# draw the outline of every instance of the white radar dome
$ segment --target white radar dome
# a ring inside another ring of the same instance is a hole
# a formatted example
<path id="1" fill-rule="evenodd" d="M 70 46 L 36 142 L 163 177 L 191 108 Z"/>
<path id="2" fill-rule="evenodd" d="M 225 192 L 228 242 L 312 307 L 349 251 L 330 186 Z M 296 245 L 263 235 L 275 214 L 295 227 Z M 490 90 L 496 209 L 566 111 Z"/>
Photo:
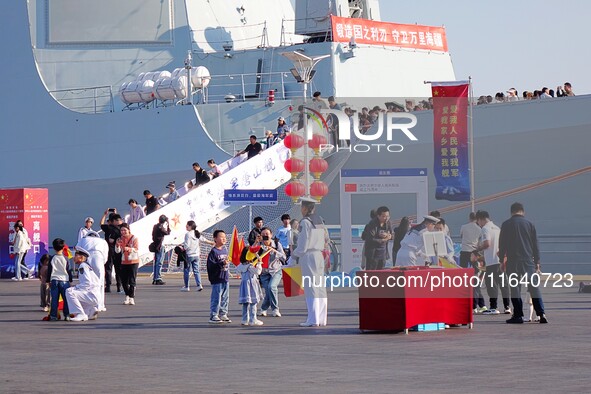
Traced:
<path id="1" fill-rule="evenodd" d="M 210 72 L 206 67 L 202 66 L 197 66 L 191 77 L 192 84 L 198 89 L 201 89 L 207 87 L 211 79 Z"/>

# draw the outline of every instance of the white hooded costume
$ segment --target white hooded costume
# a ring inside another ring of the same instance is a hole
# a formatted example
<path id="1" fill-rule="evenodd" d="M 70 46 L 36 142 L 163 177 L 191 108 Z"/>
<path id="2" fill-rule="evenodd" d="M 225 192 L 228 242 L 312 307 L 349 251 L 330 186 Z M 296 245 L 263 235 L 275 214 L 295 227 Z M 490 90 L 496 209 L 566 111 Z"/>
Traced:
<path id="1" fill-rule="evenodd" d="M 314 218 L 307 217 L 301 220 L 297 247 L 292 254 L 296 257 L 298 257 L 302 272 L 304 289 L 308 313 L 306 322 L 302 323 L 303 326 L 327 326 L 327 296 L 325 284 L 324 269 L 324 259 L 322 253 L 325 246 L 325 230 L 323 224 L 315 224 L 322 221 L 317 220 L 313 222 Z"/>
<path id="2" fill-rule="evenodd" d="M 78 269 L 79 282 L 76 286 L 66 289 L 66 297 L 70 313 L 76 315 L 78 319 L 86 320 L 96 314 L 99 310 L 99 300 L 102 284 L 92 267 L 86 262 L 81 262 Z"/>
<path id="3" fill-rule="evenodd" d="M 99 311 L 106 311 L 104 300 L 105 263 L 107 262 L 109 250 L 107 242 L 103 239 L 94 231 L 89 231 L 87 235 L 79 241 L 76 247 L 79 247 L 87 251 L 89 255 L 87 262 L 92 268 L 94 272 L 99 278 L 101 284 L 99 298 Z"/>

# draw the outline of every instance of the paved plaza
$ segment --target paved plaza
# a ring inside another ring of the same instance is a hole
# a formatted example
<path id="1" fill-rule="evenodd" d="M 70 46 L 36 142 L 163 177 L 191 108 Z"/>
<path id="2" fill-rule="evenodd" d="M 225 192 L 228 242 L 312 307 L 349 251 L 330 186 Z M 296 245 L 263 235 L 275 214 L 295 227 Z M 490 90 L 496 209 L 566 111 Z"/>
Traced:
<path id="1" fill-rule="evenodd" d="M 298 323 L 305 320 L 305 303 L 303 297 L 280 298 L 281 318 L 265 317 L 263 327 L 241 327 L 237 297 L 239 281 L 231 280 L 230 311 L 233 324 L 214 326 L 207 323 L 210 291 L 209 285 L 201 292 L 180 293 L 181 275 L 168 275 L 166 286 L 152 286 L 148 277 L 139 277 L 135 306 L 124 306 L 122 294 L 106 294 L 107 312 L 101 314 L 98 320 L 82 323 L 41 321 L 44 314 L 39 307 L 39 281 L 32 280 L 24 282 L 0 281 L 0 393 L 82 393 L 125 393 L 210 392 L 233 393 L 282 392 L 310 393 L 315 392 L 361 393 L 426 392 L 432 393 L 485 392 L 529 392 L 560 393 L 591 392 L 591 294 L 578 294 L 576 288 L 544 289 L 543 293 L 550 324 L 527 323 L 522 325 L 505 325 L 507 315 L 475 316 L 475 329 L 456 328 L 438 332 L 384 333 L 359 333 L 357 289 L 340 289 L 329 294 L 329 326 L 321 328 L 299 328 Z"/>

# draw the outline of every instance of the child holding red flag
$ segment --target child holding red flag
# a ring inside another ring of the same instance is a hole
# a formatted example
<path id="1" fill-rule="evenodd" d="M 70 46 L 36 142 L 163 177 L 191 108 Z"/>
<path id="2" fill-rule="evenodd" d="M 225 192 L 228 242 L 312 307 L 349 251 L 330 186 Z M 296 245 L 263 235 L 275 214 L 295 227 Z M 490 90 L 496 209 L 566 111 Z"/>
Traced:
<path id="1" fill-rule="evenodd" d="M 253 246 L 248 248 L 244 248 L 240 257 L 241 264 L 237 266 L 236 270 L 241 274 L 241 285 L 240 283 L 238 302 L 243 305 L 242 312 L 242 319 L 241 324 L 244 326 L 260 326 L 264 323 L 256 318 L 257 304 L 262 298 L 262 293 L 258 278 L 262 271 L 261 263 L 257 254 L 261 248 L 260 246 Z"/>

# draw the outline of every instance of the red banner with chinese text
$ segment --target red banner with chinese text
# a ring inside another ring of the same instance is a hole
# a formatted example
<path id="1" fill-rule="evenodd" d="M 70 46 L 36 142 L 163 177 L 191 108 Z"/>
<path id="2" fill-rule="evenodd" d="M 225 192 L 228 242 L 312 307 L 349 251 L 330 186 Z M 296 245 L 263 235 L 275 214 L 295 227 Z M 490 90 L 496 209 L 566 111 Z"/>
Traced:
<path id="1" fill-rule="evenodd" d="M 366 44 L 394 46 L 403 48 L 431 50 L 447 52 L 448 50 L 445 28 L 421 25 L 401 24 L 382 22 L 356 18 L 348 18 L 335 16 L 331 16 L 332 32 L 332 38 L 333 42 L 348 42 L 353 38 L 357 44 Z"/>
<path id="2" fill-rule="evenodd" d="M 434 175 L 437 181 L 436 192 L 436 199 L 452 201 L 469 201 L 471 196 L 470 187 L 468 137 L 467 118 L 469 83 L 460 81 L 454 82 L 432 82 L 434 126 Z"/>
<path id="3" fill-rule="evenodd" d="M 13 228 L 16 220 L 22 220 L 31 242 L 31 247 L 28 251 L 24 261 L 29 269 L 34 269 L 42 254 L 48 253 L 49 246 L 48 193 L 48 189 L 8 189 L 0 191 L 0 278 L 8 278 L 14 276 L 14 259 L 10 257 L 13 252 L 11 243 L 14 239 L 15 233 Z"/>

